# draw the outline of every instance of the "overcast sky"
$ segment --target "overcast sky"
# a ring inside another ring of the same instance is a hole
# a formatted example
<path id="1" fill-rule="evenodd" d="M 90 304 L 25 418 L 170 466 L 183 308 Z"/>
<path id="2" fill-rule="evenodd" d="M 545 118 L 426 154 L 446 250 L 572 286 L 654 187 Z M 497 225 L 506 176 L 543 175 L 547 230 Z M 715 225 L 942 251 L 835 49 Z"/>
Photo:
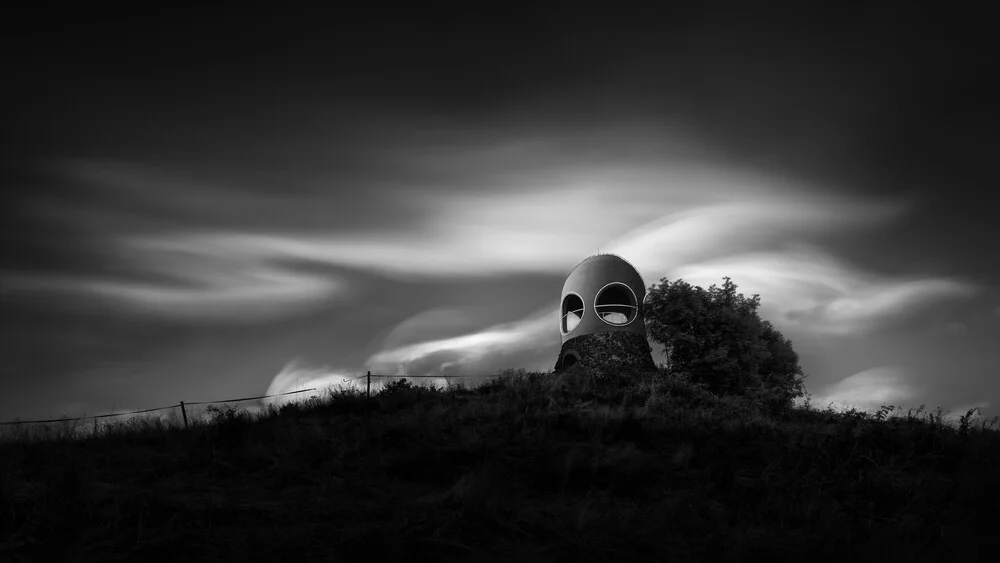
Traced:
<path id="1" fill-rule="evenodd" d="M 545 13 L 488 12 L 351 15 L 181 12 L 129 16 L 92 11 L 24 18 L 5 30 L 3 114 L 0 419 L 87 414 L 282 391 L 341 380 L 344 374 L 490 374 L 504 368 L 552 369 L 559 349 L 557 310 L 562 281 L 577 262 L 598 251 L 617 253 L 636 265 L 649 286 L 665 276 L 706 286 L 730 275 L 744 293 L 760 293 L 763 315 L 793 340 L 817 402 L 919 405 L 1000 413 L 1000 263 L 994 118 L 996 68 L 986 15 L 964 13 L 961 19 L 918 9 L 861 13 L 811 6 L 809 12 L 776 14 L 688 9 L 662 14 L 586 12 L 577 7 Z"/>

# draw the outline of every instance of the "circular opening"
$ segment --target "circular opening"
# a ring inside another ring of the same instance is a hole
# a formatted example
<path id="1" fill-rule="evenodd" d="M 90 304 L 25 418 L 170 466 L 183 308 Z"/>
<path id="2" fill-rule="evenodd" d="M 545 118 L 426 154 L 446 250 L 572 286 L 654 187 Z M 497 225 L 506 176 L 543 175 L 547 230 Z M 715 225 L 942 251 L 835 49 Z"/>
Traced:
<path id="1" fill-rule="evenodd" d="M 561 321 L 560 326 L 562 334 L 567 334 L 576 328 L 582 320 L 585 311 L 585 307 L 582 299 L 577 293 L 569 293 L 563 297 L 561 312 Z"/>
<path id="2" fill-rule="evenodd" d="M 579 359 L 578 355 L 574 351 L 569 351 L 564 354 L 562 362 L 562 368 L 566 369 L 578 363 Z"/>
<path id="3" fill-rule="evenodd" d="M 627 325 L 635 319 L 638 309 L 637 300 L 633 291 L 625 283 L 614 282 L 605 286 L 598 292 L 595 304 L 595 311 L 600 319 L 609 324 L 618 326 Z"/>

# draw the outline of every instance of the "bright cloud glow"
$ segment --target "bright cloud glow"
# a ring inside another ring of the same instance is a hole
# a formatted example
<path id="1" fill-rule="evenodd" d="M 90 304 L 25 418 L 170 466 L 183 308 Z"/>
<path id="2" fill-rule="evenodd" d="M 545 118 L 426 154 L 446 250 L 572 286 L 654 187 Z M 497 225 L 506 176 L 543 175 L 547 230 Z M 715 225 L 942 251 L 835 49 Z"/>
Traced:
<path id="1" fill-rule="evenodd" d="M 266 316 L 309 307 L 350 290 L 338 278 L 295 270 L 294 264 L 352 268 L 406 280 L 495 276 L 529 273 L 565 274 L 583 258 L 599 250 L 620 254 L 636 266 L 649 284 L 665 276 L 707 286 L 730 275 L 745 293 L 761 293 L 765 315 L 783 328 L 827 334 L 854 334 L 929 304 L 970 295 L 976 289 L 958 280 L 934 277 L 875 276 L 838 261 L 821 249 L 807 246 L 808 237 L 864 228 L 900 216 L 906 204 L 847 197 L 826 198 L 824 186 L 798 185 L 703 158 L 646 158 L 643 162 L 580 158 L 565 150 L 567 139 L 535 139 L 527 143 L 506 143 L 435 152 L 434 147 L 399 155 L 392 167 L 412 173 L 414 186 L 400 186 L 400 179 L 376 183 L 388 220 L 381 229 L 268 229 L 266 221 L 247 229 L 190 228 L 119 236 L 117 251 L 143 274 L 171 281 L 141 283 L 106 280 L 74 281 L 74 289 L 166 315 Z M 483 328 L 463 321 L 428 333 L 401 326 L 367 364 L 384 373 L 433 374 L 491 370 L 507 360 L 522 367 L 533 351 L 558 347 L 557 306 L 517 322 Z M 166 192 L 145 170 L 112 168 L 111 176 L 84 172 L 121 190 L 136 182 Z M 310 194 L 310 206 L 336 210 L 347 191 L 334 189 L 328 196 Z M 227 200 L 240 191 L 229 186 L 221 191 Z M 184 191 L 192 198 L 212 187 Z"/>
<path id="2" fill-rule="evenodd" d="M 353 232 L 349 234 L 221 231 L 188 231 L 129 238 L 127 244 L 148 253 L 164 252 L 174 254 L 196 249 L 202 254 L 257 261 L 298 260 L 364 269 L 406 279 L 430 276 L 479 276 L 531 272 L 563 272 L 597 250 L 617 252 L 656 273 L 687 262 L 758 247 L 792 235 L 868 224 L 898 213 L 900 205 L 857 201 L 789 198 L 788 187 L 768 178 L 718 167 L 695 167 L 675 163 L 670 166 L 575 164 L 579 169 L 541 170 L 533 177 L 515 174 L 469 180 L 483 189 L 456 191 L 422 189 L 419 193 L 396 191 L 389 199 L 402 209 L 417 209 L 406 223 L 381 231 Z"/>
<path id="3" fill-rule="evenodd" d="M 674 270 L 674 276 L 699 285 L 719 284 L 723 276 L 733 277 L 745 294 L 758 293 L 762 295 L 762 309 L 781 324 L 799 326 L 804 330 L 842 334 L 848 334 L 868 329 L 885 320 L 916 311 L 940 301 L 971 296 L 978 290 L 970 284 L 945 278 L 915 279 L 900 279 L 863 273 L 815 249 L 809 251 L 801 249 L 787 252 L 750 253 L 682 266 Z"/>
<path id="4" fill-rule="evenodd" d="M 759 250 L 790 238 L 849 227 L 855 228 L 895 215 L 902 207 L 845 201 L 827 202 L 762 196 L 760 201 L 723 201 L 675 212 L 671 205 L 652 206 L 655 196 L 642 186 L 625 186 L 617 198 L 628 201 L 634 194 L 639 206 L 625 205 L 625 214 L 661 213 L 637 228 L 595 244 L 598 236 L 607 236 L 627 221 L 602 221 L 614 208 L 603 204 L 608 192 L 586 185 L 577 192 L 544 192 L 516 198 L 500 198 L 495 205 L 475 195 L 446 202 L 438 224 L 428 235 L 407 240 L 380 237 L 349 241 L 271 236 L 208 236 L 195 243 L 202 248 L 218 245 L 221 253 L 266 253 L 377 270 L 390 274 L 446 276 L 530 270 L 564 274 L 583 257 L 599 248 L 619 253 L 632 262 L 650 283 L 662 277 L 683 278 L 706 287 L 728 275 L 736 279 L 745 293 L 761 293 L 779 323 L 817 332 L 842 333 L 866 329 L 880 321 L 929 302 L 966 295 L 973 289 L 959 282 L 941 279 L 890 279 L 863 274 L 816 249 Z M 557 350 L 558 311 L 556 306 L 518 322 L 404 344 L 407 338 L 385 343 L 387 348 L 368 359 L 378 373 L 421 375 L 495 370 L 509 357 L 525 359 L 528 350 Z M 580 221 L 554 222 L 549 216 L 554 208 Z M 396 327 L 409 336 L 415 331 Z"/>
<path id="5" fill-rule="evenodd" d="M 558 333 L 554 331 L 559 313 L 553 310 L 510 323 L 499 324 L 465 335 L 429 340 L 388 348 L 375 354 L 366 361 L 364 369 L 378 375 L 414 375 L 429 376 L 440 375 L 441 379 L 429 378 L 423 382 L 437 385 L 448 384 L 447 376 L 491 376 L 506 367 L 523 367 L 529 369 L 546 370 L 552 362 L 546 351 L 559 344 Z M 300 389 L 344 384 L 346 379 L 355 376 L 355 372 L 308 368 L 294 361 L 284 368 L 273 380 L 268 388 L 268 394 L 285 392 Z M 539 365 L 524 364 L 524 356 L 543 351 Z M 409 320 L 399 325 L 404 327 L 411 324 Z M 504 359 L 509 359 L 511 363 L 503 365 Z"/>
<path id="6" fill-rule="evenodd" d="M 332 370 L 325 367 L 310 367 L 296 360 L 290 362 L 274 377 L 265 394 L 272 395 L 310 389 L 316 389 L 315 393 L 308 392 L 270 398 L 268 401 L 277 406 L 306 399 L 313 395 L 323 396 L 327 389 L 347 388 L 352 387 L 361 388 L 363 381 L 353 379 L 361 375 L 355 372 Z"/>
<path id="7" fill-rule="evenodd" d="M 329 279 L 294 275 L 286 272 L 261 270 L 256 272 L 245 272 L 226 280 L 218 280 L 209 286 L 191 289 L 152 284 L 145 284 L 111 281 L 85 281 L 80 283 L 80 289 L 108 299 L 124 300 L 137 307 L 168 316 L 199 317 L 204 316 L 223 316 L 231 318 L 265 317 L 284 314 L 293 309 L 303 308 L 333 295 L 338 285 Z"/>
<path id="8" fill-rule="evenodd" d="M 333 297 L 345 288 L 341 280 L 329 275 L 306 274 L 270 265 L 261 261 L 227 259 L 223 257 L 190 252 L 181 260 L 171 260 L 169 253 L 154 253 L 145 272 L 164 281 L 135 281 L 109 278 L 61 277 L 28 274 L 4 277 L 2 284 L 5 291 L 28 292 L 82 293 L 101 299 L 112 306 L 126 306 L 131 310 L 147 311 L 161 316 L 179 318 L 218 318 L 242 320 L 265 319 L 288 314 Z"/>
<path id="9" fill-rule="evenodd" d="M 716 257 L 737 254 L 811 233 L 824 232 L 849 226 L 858 227 L 888 218 L 898 213 L 901 207 L 893 204 L 871 205 L 857 201 L 832 203 L 815 200 L 779 198 L 764 192 L 752 201 L 732 201 L 696 207 L 668 214 L 649 222 L 606 244 L 608 250 L 627 257 L 649 283 L 686 264 Z"/>
<path id="10" fill-rule="evenodd" d="M 492 326 L 482 330 L 459 336 L 425 341 L 385 350 L 373 355 L 366 364 L 372 367 L 373 371 L 383 374 L 436 375 L 488 375 L 500 366 L 495 365 L 498 357 L 523 354 L 532 350 L 546 350 L 554 345 L 558 345 L 558 310 L 554 308 L 515 322 Z"/>
<path id="11" fill-rule="evenodd" d="M 914 400 L 925 394 L 926 390 L 917 386 L 908 372 L 898 366 L 881 366 L 862 371 L 828 386 L 812 396 L 812 403 L 815 408 L 824 409 L 829 407 L 836 411 L 841 412 L 853 409 L 874 414 L 882 406 L 894 406 L 903 409 L 888 412 L 887 417 L 905 416 L 906 412 L 915 409 Z M 977 409 L 970 417 L 971 421 L 976 422 L 983 419 L 982 410 L 990 407 L 991 403 L 986 401 L 955 406 L 941 414 L 942 421 L 948 424 L 955 424 L 972 409 Z M 797 403 L 802 404 L 805 399 L 798 399 Z"/>
<path id="12" fill-rule="evenodd" d="M 862 410 L 873 411 L 884 405 L 897 405 L 913 399 L 920 391 L 913 383 L 909 374 L 899 366 L 883 366 L 869 369 L 845 378 L 813 395 L 813 404 L 820 408 L 824 408 L 831 404 L 835 410 L 846 410 L 852 408 Z"/>
<path id="13" fill-rule="evenodd" d="M 488 204 L 477 196 L 448 204 L 449 209 L 425 231 L 400 234 L 372 234 L 348 238 L 324 236 L 226 232 L 189 233 L 130 238 L 127 246 L 143 252 L 150 261 L 191 253 L 194 248 L 200 257 L 222 261 L 235 259 L 256 264 L 295 260 L 367 269 L 405 278 L 425 276 L 476 276 L 532 272 L 566 272 L 582 258 L 600 249 L 625 255 L 650 281 L 693 262 L 766 245 L 797 231 L 815 231 L 844 225 L 843 215 L 859 216 L 859 209 L 817 207 L 818 203 L 773 201 L 750 203 L 726 203 L 663 215 L 625 234 L 616 237 L 616 230 L 630 222 L 609 216 L 598 189 L 575 194 L 556 192 L 527 196 L 518 204 L 506 203 L 509 198 L 500 198 L 497 204 Z M 539 214 L 540 209 L 549 215 L 554 208 L 575 219 L 569 225 Z M 647 202 L 641 205 L 648 215 L 658 209 Z M 876 216 L 882 217 L 891 210 L 886 208 Z"/>
<path id="14" fill-rule="evenodd" d="M 472 306 L 456 307 L 437 307 L 421 311 L 399 323 L 383 338 L 381 344 L 383 349 L 392 349 L 415 343 L 444 338 L 480 329 L 483 324 L 483 320 L 491 317 L 492 313 L 491 308 L 484 306 Z"/>

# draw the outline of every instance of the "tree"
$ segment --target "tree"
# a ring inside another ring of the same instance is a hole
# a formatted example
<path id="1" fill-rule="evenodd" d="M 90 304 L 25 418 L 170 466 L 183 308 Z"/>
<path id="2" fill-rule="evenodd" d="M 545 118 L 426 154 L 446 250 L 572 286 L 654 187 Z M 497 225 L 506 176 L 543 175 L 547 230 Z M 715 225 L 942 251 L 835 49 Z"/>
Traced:
<path id="1" fill-rule="evenodd" d="M 675 372 L 688 372 L 695 381 L 705 382 L 714 393 L 756 393 L 775 405 L 790 406 L 792 399 L 803 394 L 803 374 L 791 342 L 768 322 L 761 319 L 757 311 L 760 304 L 760 295 L 745 296 L 737 291 L 737 285 L 727 276 L 722 286 L 712 285 L 707 290 L 679 279 L 673 282 L 663 279 L 649 290 L 644 306 L 647 332 L 654 341 L 663 344 L 668 367 Z"/>
<path id="2" fill-rule="evenodd" d="M 762 328 L 761 337 L 765 345 L 767 353 L 762 362 L 759 371 L 763 387 L 771 392 L 779 402 L 790 404 L 793 398 L 804 395 L 804 375 L 799 363 L 799 357 L 793 348 L 791 340 L 784 337 L 770 322 L 765 320 L 761 322 Z"/>

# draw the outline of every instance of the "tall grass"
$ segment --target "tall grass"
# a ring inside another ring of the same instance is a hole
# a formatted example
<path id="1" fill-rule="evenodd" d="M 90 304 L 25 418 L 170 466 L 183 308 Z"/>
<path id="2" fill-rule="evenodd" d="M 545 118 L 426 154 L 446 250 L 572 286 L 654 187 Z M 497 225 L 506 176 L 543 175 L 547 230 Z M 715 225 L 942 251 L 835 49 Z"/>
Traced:
<path id="1" fill-rule="evenodd" d="M 119 559 L 281 560 L 534 561 L 842 561 L 884 558 L 931 561 L 984 559 L 998 543 L 995 513 L 1000 503 L 998 419 L 946 425 L 940 414 L 886 408 L 875 413 L 797 408 L 777 412 L 759 398 L 717 397 L 689 381 L 664 374 L 604 374 L 575 369 L 557 375 L 511 371 L 476 387 L 421 388 L 406 380 L 389 384 L 371 399 L 352 389 L 329 392 L 301 402 L 251 413 L 237 408 L 214 409 L 187 430 L 173 421 L 130 422 L 94 435 L 21 435 L 0 445 L 0 559 L 99 561 Z"/>

